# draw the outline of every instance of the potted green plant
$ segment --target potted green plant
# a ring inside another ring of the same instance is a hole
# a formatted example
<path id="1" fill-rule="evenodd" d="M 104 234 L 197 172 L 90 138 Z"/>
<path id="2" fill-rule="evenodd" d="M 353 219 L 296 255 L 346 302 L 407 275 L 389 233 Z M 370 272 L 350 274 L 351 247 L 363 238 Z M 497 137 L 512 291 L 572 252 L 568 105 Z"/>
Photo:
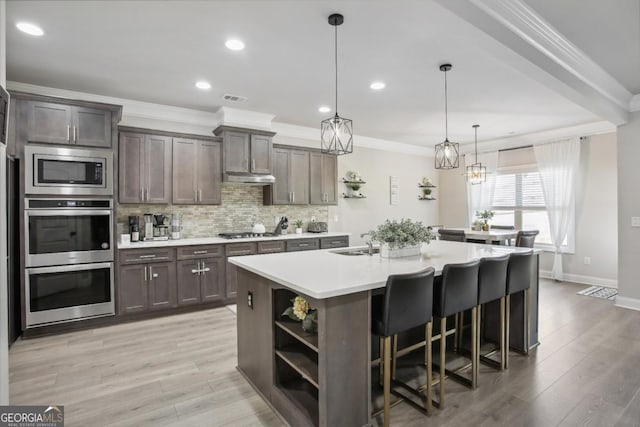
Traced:
<path id="1" fill-rule="evenodd" d="M 298 234 L 302 234 L 303 230 L 302 229 L 304 222 L 303 224 L 303 220 L 299 219 L 298 218 L 295 222 L 294 220 L 295 229 L 295 233 Z"/>
<path id="2" fill-rule="evenodd" d="M 431 197 L 432 189 L 427 187 L 423 187 L 422 190 L 423 194 L 423 198 L 426 199 L 431 199 Z"/>
<path id="3" fill-rule="evenodd" d="M 371 241 L 380 243 L 380 253 L 382 257 L 393 258 L 419 255 L 423 243 L 429 243 L 434 237 L 432 232 L 429 228 L 418 221 L 415 222 L 409 219 L 401 219 L 400 221 L 394 220 L 387 220 L 376 229 L 369 232 Z"/>
<path id="4" fill-rule="evenodd" d="M 292 306 L 288 307 L 282 314 L 281 316 L 285 316 L 295 321 L 301 321 L 303 330 L 310 332 L 317 332 L 317 309 L 313 309 L 303 296 L 296 296 L 292 301 Z"/>
<path id="5" fill-rule="evenodd" d="M 483 221 L 482 227 L 483 231 L 489 231 L 490 227 L 489 224 L 489 220 L 491 220 L 496 212 L 489 210 L 484 210 L 482 211 L 476 211 L 476 217 Z"/>
<path id="6" fill-rule="evenodd" d="M 359 191 L 361 187 L 362 179 L 358 172 L 350 171 L 347 175 L 348 182 L 346 183 L 347 187 L 351 190 L 350 192 L 352 197 L 361 197 Z"/>
<path id="7" fill-rule="evenodd" d="M 481 231 L 483 227 L 484 223 L 484 222 L 480 220 L 477 220 L 472 223 L 472 230 L 477 231 Z"/>

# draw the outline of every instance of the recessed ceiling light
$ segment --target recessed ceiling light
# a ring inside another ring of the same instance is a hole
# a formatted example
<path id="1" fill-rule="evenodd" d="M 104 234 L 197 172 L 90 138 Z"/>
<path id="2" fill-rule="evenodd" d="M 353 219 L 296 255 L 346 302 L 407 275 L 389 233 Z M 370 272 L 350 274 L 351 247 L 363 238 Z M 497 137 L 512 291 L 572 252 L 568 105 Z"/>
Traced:
<path id="1" fill-rule="evenodd" d="M 195 85 L 198 89 L 205 90 L 207 90 L 211 88 L 211 84 L 206 81 L 197 81 Z"/>
<path id="2" fill-rule="evenodd" d="M 370 88 L 374 90 L 381 90 L 385 88 L 386 86 L 385 82 L 377 81 L 376 82 L 373 82 L 370 84 Z"/>
<path id="3" fill-rule="evenodd" d="M 318 108 L 318 111 L 321 113 L 327 113 L 331 111 L 331 108 L 327 106 L 322 106 Z"/>
<path id="4" fill-rule="evenodd" d="M 228 39 L 225 43 L 225 45 L 228 49 L 236 51 L 242 50 L 245 48 L 245 44 L 241 40 L 235 39 Z"/>
<path id="5" fill-rule="evenodd" d="M 24 22 L 19 22 L 15 25 L 19 30 L 30 35 L 37 36 L 41 36 L 45 33 L 44 32 L 41 27 L 38 26 L 32 23 Z"/>

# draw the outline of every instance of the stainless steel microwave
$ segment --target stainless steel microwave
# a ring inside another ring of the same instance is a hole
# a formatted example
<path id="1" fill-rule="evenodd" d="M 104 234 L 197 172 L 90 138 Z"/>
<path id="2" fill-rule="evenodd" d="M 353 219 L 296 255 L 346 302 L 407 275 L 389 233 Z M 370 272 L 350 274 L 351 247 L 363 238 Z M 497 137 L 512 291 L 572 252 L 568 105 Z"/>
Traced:
<path id="1" fill-rule="evenodd" d="M 25 150 L 25 193 L 30 194 L 61 195 L 101 195 L 108 196 L 113 195 L 113 154 L 110 150 L 51 147 L 32 145 L 26 145 Z"/>

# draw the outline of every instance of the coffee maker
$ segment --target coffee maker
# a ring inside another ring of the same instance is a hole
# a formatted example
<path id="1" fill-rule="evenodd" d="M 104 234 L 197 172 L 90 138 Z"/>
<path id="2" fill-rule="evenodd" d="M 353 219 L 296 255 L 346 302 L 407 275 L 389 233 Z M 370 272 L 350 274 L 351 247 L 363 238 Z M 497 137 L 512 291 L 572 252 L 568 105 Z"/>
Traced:
<path id="1" fill-rule="evenodd" d="M 173 214 L 171 220 L 171 238 L 172 240 L 176 240 L 181 238 L 181 218 L 180 214 Z"/>
<path id="2" fill-rule="evenodd" d="M 153 240 L 154 232 L 153 215 L 151 214 L 144 214 L 143 218 L 144 222 L 144 240 Z"/>
<path id="3" fill-rule="evenodd" d="M 155 221 L 153 231 L 153 236 L 154 240 L 168 240 L 169 237 L 168 232 L 168 226 L 164 224 L 166 216 L 163 214 L 155 214 L 153 216 Z"/>
<path id="4" fill-rule="evenodd" d="M 138 242 L 140 239 L 139 218 L 138 216 L 129 216 L 128 218 L 129 230 L 131 237 L 131 242 Z"/>

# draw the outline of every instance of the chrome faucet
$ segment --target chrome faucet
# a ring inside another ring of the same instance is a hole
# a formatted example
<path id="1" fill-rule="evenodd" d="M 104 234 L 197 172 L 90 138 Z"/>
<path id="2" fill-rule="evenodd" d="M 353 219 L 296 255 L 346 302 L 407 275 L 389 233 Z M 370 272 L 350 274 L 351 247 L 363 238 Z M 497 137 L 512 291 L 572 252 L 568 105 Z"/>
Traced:
<path id="1" fill-rule="evenodd" d="M 370 240 L 366 242 L 366 243 L 368 247 L 368 254 L 369 256 L 373 256 L 373 244 L 371 240 Z M 365 233 L 363 233 L 359 236 L 362 238 L 365 236 L 367 236 L 371 234 L 368 232 Z"/>

